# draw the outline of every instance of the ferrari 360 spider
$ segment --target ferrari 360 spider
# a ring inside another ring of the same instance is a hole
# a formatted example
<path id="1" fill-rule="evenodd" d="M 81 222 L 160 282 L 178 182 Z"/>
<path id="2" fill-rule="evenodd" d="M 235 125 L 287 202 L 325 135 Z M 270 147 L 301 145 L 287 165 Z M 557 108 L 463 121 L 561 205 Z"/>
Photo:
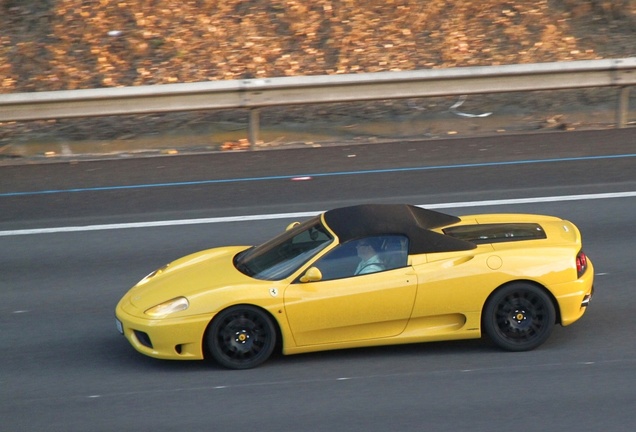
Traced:
<path id="1" fill-rule="evenodd" d="M 291 223 L 284 232 L 258 246 L 234 246 L 209 249 L 178 259 L 150 273 L 126 293 L 116 307 L 116 326 L 138 352 L 163 359 L 213 359 L 224 367 L 239 369 L 253 368 L 267 360 L 276 348 L 285 354 L 356 347 L 477 338 L 484 334 L 504 350 L 522 351 L 536 348 L 547 340 L 555 324 L 568 325 L 582 317 L 593 295 L 593 265 L 583 252 L 580 232 L 573 223 L 553 216 L 518 214 L 483 214 L 458 217 L 410 205 L 368 204 L 330 210 L 300 223 Z"/>

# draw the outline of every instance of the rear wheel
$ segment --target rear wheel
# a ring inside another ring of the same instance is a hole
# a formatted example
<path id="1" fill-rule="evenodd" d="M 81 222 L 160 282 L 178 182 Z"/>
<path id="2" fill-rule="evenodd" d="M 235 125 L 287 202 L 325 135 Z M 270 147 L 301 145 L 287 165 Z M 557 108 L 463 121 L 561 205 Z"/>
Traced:
<path id="1" fill-rule="evenodd" d="M 232 369 L 246 369 L 256 367 L 268 359 L 272 353 L 276 343 L 276 331 L 271 319 L 266 313 L 257 308 L 248 305 L 233 307 L 220 312 L 213 320 L 206 334 L 206 345 L 208 354 L 223 366 Z"/>
<path id="2" fill-rule="evenodd" d="M 483 317 L 483 326 L 486 333 L 494 343 L 505 350 L 514 351 L 524 351 L 536 348 L 547 340 L 555 324 L 556 315 L 554 306 L 548 295 L 539 287 L 526 283 L 514 283 L 500 289 L 490 298 L 485 307 Z"/>

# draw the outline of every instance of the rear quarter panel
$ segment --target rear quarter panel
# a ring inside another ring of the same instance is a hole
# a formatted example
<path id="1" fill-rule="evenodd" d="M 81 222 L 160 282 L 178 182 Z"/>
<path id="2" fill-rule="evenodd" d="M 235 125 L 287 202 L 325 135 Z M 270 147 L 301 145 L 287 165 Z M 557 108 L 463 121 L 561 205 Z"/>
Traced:
<path id="1" fill-rule="evenodd" d="M 530 281 L 546 287 L 549 291 L 556 290 L 554 297 L 564 294 L 559 287 L 566 287 L 577 278 L 574 262 L 577 248 L 571 245 L 554 245 L 546 240 L 534 240 L 530 241 L 481 245 L 475 250 L 458 253 L 428 254 L 425 262 L 414 265 L 418 279 L 418 291 L 412 317 L 413 324 L 421 327 L 421 331 L 440 322 L 440 316 L 454 317 L 454 322 L 459 322 L 459 315 L 466 322 L 451 331 L 480 331 L 482 310 L 490 294 L 504 284 L 515 281 Z"/>

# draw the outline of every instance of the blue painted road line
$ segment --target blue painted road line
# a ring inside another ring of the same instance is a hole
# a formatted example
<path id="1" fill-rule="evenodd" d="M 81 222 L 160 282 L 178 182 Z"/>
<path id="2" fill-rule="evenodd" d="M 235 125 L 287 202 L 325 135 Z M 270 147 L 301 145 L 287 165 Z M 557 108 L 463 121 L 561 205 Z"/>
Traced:
<path id="1" fill-rule="evenodd" d="M 400 168 L 378 169 L 324 173 L 299 174 L 228 179 L 218 179 L 191 181 L 144 184 L 79 188 L 33 191 L 0 193 L 0 197 L 12 197 L 67 193 L 107 191 L 188 186 L 232 183 L 266 181 L 283 180 L 312 177 L 312 178 L 374 174 L 408 172 L 450 169 L 475 168 L 550 163 L 615 159 L 634 158 L 636 154 L 622 154 L 618 155 L 610 155 L 575 157 L 528 160 L 459 164 Z"/>

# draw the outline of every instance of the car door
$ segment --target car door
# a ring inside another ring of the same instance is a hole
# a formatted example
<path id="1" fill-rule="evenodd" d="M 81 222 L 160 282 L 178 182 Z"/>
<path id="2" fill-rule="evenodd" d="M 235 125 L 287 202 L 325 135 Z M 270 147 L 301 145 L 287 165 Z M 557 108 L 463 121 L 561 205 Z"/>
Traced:
<path id="1" fill-rule="evenodd" d="M 484 245 L 475 250 L 450 252 L 429 254 L 423 262 L 414 266 L 419 281 L 418 296 L 413 311 L 409 330 L 422 335 L 437 335 L 479 331 L 482 308 L 490 291 L 502 282 L 498 277 L 487 265 L 479 251 L 491 247 Z"/>
<path id="2" fill-rule="evenodd" d="M 296 343 L 300 346 L 345 342 L 388 337 L 399 335 L 404 329 L 411 315 L 417 290 L 417 278 L 412 268 L 406 265 L 406 259 L 402 267 L 365 274 L 353 275 L 359 260 L 353 261 L 341 248 L 331 252 L 313 265 L 316 268 L 325 270 L 326 279 L 310 282 L 295 282 L 287 287 L 284 295 L 286 315 Z M 344 277 L 341 269 L 330 273 L 327 268 L 329 259 L 339 254 L 343 255 L 331 261 L 348 266 L 348 276 Z M 355 245 L 350 244 L 345 246 L 355 250 Z"/>

